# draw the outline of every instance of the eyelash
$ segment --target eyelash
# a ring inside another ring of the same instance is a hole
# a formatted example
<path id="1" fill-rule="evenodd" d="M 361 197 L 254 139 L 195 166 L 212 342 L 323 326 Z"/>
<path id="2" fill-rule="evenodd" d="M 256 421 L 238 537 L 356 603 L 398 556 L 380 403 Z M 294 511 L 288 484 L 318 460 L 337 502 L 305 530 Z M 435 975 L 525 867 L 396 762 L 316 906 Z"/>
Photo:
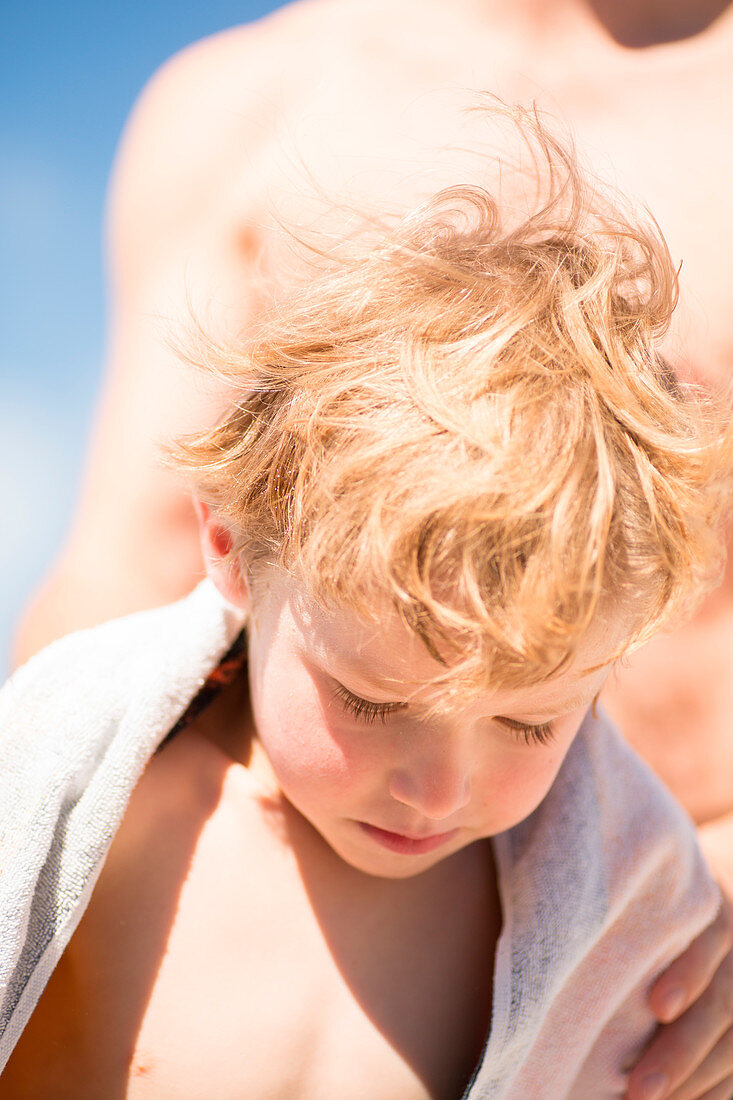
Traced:
<path id="1" fill-rule="evenodd" d="M 515 723 L 505 723 L 515 732 L 519 740 L 528 745 L 546 745 L 551 742 L 554 736 L 555 732 L 551 723 L 545 723 L 537 725 L 526 725 L 519 723 Z"/>
<path id="2" fill-rule="evenodd" d="M 361 721 L 370 725 L 378 721 L 385 723 L 389 715 L 405 708 L 405 703 L 378 703 L 358 697 L 341 685 L 335 685 L 334 694 L 348 712 Z M 507 721 L 505 724 L 515 732 L 519 740 L 526 744 L 548 744 L 554 736 L 554 730 L 550 722 L 537 725 L 527 725 Z"/>
<path id="3" fill-rule="evenodd" d="M 378 721 L 385 722 L 388 716 L 398 710 L 404 709 L 405 704 L 399 703 L 378 703 L 356 696 L 343 686 L 339 684 L 334 687 L 334 693 L 347 711 L 355 717 L 367 724 L 372 724 Z"/>

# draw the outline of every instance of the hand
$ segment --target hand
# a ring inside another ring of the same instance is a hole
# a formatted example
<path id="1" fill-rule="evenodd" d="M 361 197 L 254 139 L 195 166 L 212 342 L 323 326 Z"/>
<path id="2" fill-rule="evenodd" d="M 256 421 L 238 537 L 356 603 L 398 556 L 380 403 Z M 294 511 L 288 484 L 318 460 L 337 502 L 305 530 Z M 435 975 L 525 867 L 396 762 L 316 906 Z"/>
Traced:
<path id="1" fill-rule="evenodd" d="M 664 973 L 656 982 L 650 993 L 650 1007 L 662 1025 L 629 1078 L 627 1100 L 733 1100 L 733 897 L 724 893 L 723 905 L 717 918 Z"/>

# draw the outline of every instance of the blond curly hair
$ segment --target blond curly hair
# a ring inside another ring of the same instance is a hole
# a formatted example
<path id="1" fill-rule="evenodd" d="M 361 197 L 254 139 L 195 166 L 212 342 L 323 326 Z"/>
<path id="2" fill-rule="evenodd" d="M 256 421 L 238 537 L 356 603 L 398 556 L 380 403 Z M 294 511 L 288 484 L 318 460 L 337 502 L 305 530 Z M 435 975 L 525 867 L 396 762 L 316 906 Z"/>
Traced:
<path id="1" fill-rule="evenodd" d="M 237 559 L 247 568 L 262 559 L 288 569 L 324 605 L 347 606 L 368 617 L 384 596 L 465 688 L 512 687 L 544 679 L 566 665 L 597 616 L 621 612 L 628 627 L 621 651 L 641 641 L 696 600 L 716 581 L 724 558 L 720 526 L 730 489 L 732 442 L 725 412 L 713 399 L 677 382 L 656 347 L 676 304 L 676 271 L 654 220 L 633 213 L 580 170 L 573 151 L 533 112 L 505 109 L 535 154 L 535 207 L 513 222 L 491 192 L 477 185 L 453 185 L 402 219 L 375 223 L 330 253 L 308 284 L 279 299 L 253 336 L 239 347 L 199 347 L 197 354 L 236 388 L 232 411 L 217 427 L 180 442 L 173 454 L 198 493 L 229 526 Z"/>

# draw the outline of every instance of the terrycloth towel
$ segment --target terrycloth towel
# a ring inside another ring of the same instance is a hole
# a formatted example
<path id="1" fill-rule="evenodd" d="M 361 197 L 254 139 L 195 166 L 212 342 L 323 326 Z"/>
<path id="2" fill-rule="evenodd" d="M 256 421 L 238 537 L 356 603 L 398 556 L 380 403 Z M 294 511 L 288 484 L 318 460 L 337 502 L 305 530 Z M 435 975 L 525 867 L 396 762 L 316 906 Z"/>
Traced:
<path id="1" fill-rule="evenodd" d="M 60 639 L 18 670 L 0 693 L 0 1073 L 83 913 L 133 789 L 148 759 L 234 640 L 243 623 L 243 615 L 224 602 L 208 579 L 184 600 L 167 607 L 130 616 Z"/>
<path id="2" fill-rule="evenodd" d="M 504 924 L 496 953 L 492 1023 L 488 1044 L 466 1100 L 618 1100 L 626 1094 L 623 1068 L 631 1068 L 657 1026 L 646 1001 L 652 982 L 714 918 L 721 899 L 700 854 L 691 821 L 648 767 L 634 754 L 599 707 L 598 717 L 588 714 L 548 795 L 532 816 L 494 840 Z"/>
<path id="3" fill-rule="evenodd" d="M 527 820 L 494 840 L 504 920 L 494 973 L 494 1008 L 488 1045 L 466 1096 L 469 1100 L 603 1100 L 624 1095 L 621 1066 L 639 1050 L 655 1025 L 645 1001 L 650 982 L 714 916 L 719 898 L 696 847 L 692 825 L 658 781 L 623 743 L 606 718 L 587 718 L 547 798 Z M 4 1065 L 83 912 L 133 788 L 146 763 L 240 631 L 244 619 L 205 581 L 190 597 L 169 607 L 128 617 L 63 639 L 33 659 L 0 691 L 0 1070 Z"/>

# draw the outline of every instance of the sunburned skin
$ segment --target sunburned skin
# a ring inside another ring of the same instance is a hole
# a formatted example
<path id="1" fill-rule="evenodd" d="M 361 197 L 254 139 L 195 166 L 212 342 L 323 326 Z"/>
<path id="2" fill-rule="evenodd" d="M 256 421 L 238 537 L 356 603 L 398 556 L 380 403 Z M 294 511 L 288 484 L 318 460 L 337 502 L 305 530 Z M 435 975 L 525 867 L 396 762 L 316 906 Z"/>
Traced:
<path id="1" fill-rule="evenodd" d="M 545 796 L 608 668 L 595 668 L 616 641 L 607 630 L 584 646 L 569 670 L 535 687 L 487 693 L 435 715 L 433 677 L 445 671 L 391 613 L 380 614 L 378 626 L 345 613 L 294 610 L 292 584 L 279 575 L 257 586 L 249 633 L 249 686 L 239 682 L 153 760 L 137 789 L 85 915 L 0 1083 L 0 1097 L 145 1097 L 358 1100 L 368 1079 L 370 1100 L 457 1100 L 478 1061 L 491 1019 L 491 966 L 502 921 L 490 837 L 526 817 Z M 352 694 L 367 689 L 377 705 L 395 708 L 377 722 L 355 713 L 336 689 L 336 671 Z M 381 831 L 418 842 L 417 848 L 384 841 Z M 421 849 L 420 837 L 446 837 Z M 542 743 L 531 733 L 545 727 Z"/>

